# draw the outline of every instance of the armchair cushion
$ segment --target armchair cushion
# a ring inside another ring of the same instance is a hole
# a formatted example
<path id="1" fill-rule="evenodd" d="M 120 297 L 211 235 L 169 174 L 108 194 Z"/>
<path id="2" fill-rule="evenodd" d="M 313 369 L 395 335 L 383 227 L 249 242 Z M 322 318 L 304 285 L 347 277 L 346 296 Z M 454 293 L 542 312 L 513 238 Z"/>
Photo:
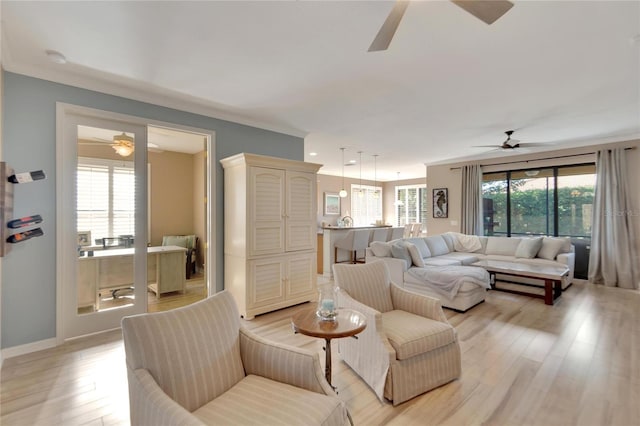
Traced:
<path id="1" fill-rule="evenodd" d="M 397 360 L 403 360 L 416 356 L 455 342 L 456 337 L 454 328 L 447 323 L 437 321 L 400 310 L 393 310 L 382 314 L 383 328 L 391 344 L 395 350 Z"/>
<path id="2" fill-rule="evenodd" d="M 314 392 L 310 392 L 300 388 L 268 379 L 260 376 L 248 375 L 224 394 L 195 411 L 194 416 L 206 424 L 215 425 L 250 424 L 275 425 L 323 425 L 327 424 L 338 425 L 343 425 L 347 423 L 346 413 L 342 402 L 337 398 Z"/>
<path id="3" fill-rule="evenodd" d="M 208 303 L 212 298 L 191 305 L 165 312 L 127 317 L 122 320 L 127 366 L 133 370 L 141 368 L 147 369 L 161 389 L 172 399 L 190 412 L 221 395 L 242 379 L 245 375 L 241 359 L 239 339 L 240 317 L 231 293 L 221 292 L 215 296 L 217 303 Z"/>
<path id="4" fill-rule="evenodd" d="M 354 299 L 367 306 L 371 307 L 379 312 L 384 312 L 393 310 L 393 305 L 389 288 L 390 284 L 390 277 L 389 272 L 384 262 L 375 262 L 364 268 L 349 267 L 346 265 L 334 265 L 334 275 L 339 286 L 343 289 Z"/>
<path id="5" fill-rule="evenodd" d="M 268 340 L 241 326 L 240 333 L 240 344 L 243 363 L 246 375 L 256 375 L 312 391 L 329 395 L 334 395 L 333 391 L 326 381 L 319 359 L 318 354 L 303 349 L 290 346 Z"/>

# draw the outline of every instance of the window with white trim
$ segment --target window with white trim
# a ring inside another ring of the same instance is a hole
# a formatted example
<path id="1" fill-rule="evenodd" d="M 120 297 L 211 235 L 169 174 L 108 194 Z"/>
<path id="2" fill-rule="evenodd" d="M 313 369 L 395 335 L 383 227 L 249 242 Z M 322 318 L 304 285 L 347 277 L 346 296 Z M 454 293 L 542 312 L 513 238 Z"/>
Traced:
<path id="1" fill-rule="evenodd" d="M 353 220 L 354 226 L 365 226 L 370 225 L 382 220 L 382 188 L 378 186 L 351 184 L 351 216 Z"/>
<path id="2" fill-rule="evenodd" d="M 134 235 L 135 229 L 135 185 L 134 166 L 133 162 L 128 162 L 91 158 L 79 157 L 77 169 L 77 231 L 91 231 L 92 240 L 108 237 L 116 237 L 122 235 Z"/>
<path id="3" fill-rule="evenodd" d="M 396 186 L 396 190 L 394 206 L 396 211 L 396 226 L 403 226 L 406 224 L 419 223 L 423 224 L 423 230 L 426 225 L 427 213 L 427 195 L 426 184 L 420 185 L 412 185 Z"/>

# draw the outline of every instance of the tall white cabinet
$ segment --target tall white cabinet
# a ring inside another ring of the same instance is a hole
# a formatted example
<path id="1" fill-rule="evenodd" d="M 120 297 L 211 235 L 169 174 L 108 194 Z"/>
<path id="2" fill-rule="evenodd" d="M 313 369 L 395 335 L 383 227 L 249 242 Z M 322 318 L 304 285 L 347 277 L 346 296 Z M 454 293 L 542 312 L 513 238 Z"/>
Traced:
<path id="1" fill-rule="evenodd" d="M 255 315 L 316 299 L 317 208 L 317 171 L 322 165 L 243 153 L 221 160 L 224 171 L 224 233 L 225 288 L 234 295 L 242 317 L 252 319 Z"/>

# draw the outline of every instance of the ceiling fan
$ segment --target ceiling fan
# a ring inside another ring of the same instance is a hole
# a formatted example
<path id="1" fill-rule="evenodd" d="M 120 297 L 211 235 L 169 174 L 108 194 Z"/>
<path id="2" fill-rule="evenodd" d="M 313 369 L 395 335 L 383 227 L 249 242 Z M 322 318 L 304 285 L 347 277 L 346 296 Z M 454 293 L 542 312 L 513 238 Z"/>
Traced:
<path id="1" fill-rule="evenodd" d="M 79 139 L 78 143 L 82 145 L 88 145 L 103 146 L 108 145 L 112 147 L 117 154 L 123 157 L 128 157 L 135 151 L 135 145 L 132 137 L 131 137 L 124 133 L 114 135 L 111 140 L 99 137 L 94 137 L 90 139 Z M 163 152 L 156 143 L 148 142 L 147 146 L 149 151 L 154 152 Z"/>
<path id="2" fill-rule="evenodd" d="M 514 130 L 509 130 L 504 132 L 507 136 L 506 140 L 496 147 L 496 145 L 488 145 L 474 146 L 477 147 L 490 147 L 498 149 L 507 150 L 512 150 L 518 148 L 525 148 L 534 147 L 547 146 L 550 144 L 540 143 L 522 143 L 518 140 L 510 138 L 514 132 Z"/>
<path id="3" fill-rule="evenodd" d="M 493 23 L 514 6 L 512 2 L 504 0 L 450 0 L 455 4 L 489 25 Z M 396 1 L 396 2 L 369 48 L 368 52 L 386 50 L 391 42 L 399 24 L 410 1 Z"/>

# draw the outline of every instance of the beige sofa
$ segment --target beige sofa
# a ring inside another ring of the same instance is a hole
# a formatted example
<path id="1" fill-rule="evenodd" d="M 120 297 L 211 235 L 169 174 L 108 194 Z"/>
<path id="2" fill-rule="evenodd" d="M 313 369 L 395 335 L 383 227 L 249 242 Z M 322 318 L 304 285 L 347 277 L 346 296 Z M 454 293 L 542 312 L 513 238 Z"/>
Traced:
<path id="1" fill-rule="evenodd" d="M 389 268 L 392 281 L 407 289 L 441 299 L 442 306 L 463 312 L 485 300 L 488 285 L 482 286 L 478 281 L 477 268 L 468 266 L 480 260 L 497 260 L 535 265 L 561 265 L 569 268 L 569 273 L 561 282 L 564 290 L 573 282 L 575 258 L 574 248 L 568 238 L 541 237 L 529 238 L 507 237 L 479 237 L 453 233 L 446 233 L 422 238 L 410 238 L 381 243 L 372 243 L 366 251 L 366 262 L 384 261 Z M 460 277 L 460 284 L 453 295 L 443 293 L 442 289 L 429 282 L 429 275 L 442 271 Z M 505 281 L 525 282 L 536 285 L 542 285 L 542 281 L 497 274 L 496 278 Z M 408 246 L 409 258 L 398 246 Z M 469 275 L 475 275 L 475 280 Z"/>

